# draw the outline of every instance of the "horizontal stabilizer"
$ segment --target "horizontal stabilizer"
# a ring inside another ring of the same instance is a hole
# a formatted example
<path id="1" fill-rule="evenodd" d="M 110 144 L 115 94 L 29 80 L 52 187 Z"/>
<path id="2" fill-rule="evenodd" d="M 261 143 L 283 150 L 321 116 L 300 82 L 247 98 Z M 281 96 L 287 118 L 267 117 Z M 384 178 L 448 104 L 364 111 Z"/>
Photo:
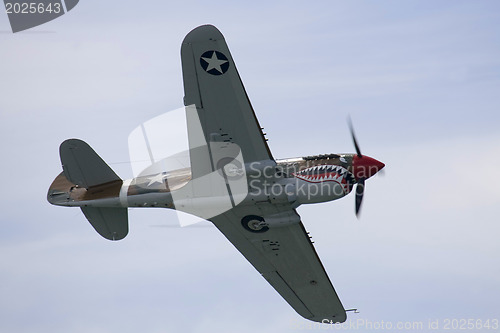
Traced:
<path id="1" fill-rule="evenodd" d="M 90 207 L 81 207 L 82 211 L 95 230 L 103 237 L 110 240 L 120 240 L 126 237 L 128 233 L 128 213 L 127 208 L 112 208 Z"/>
<path id="2" fill-rule="evenodd" d="M 87 188 L 102 184 L 122 180 L 116 174 L 102 159 L 88 144 L 81 140 L 77 139 L 69 139 L 60 144 L 60 156 L 64 174 L 69 181 L 81 187 Z"/>

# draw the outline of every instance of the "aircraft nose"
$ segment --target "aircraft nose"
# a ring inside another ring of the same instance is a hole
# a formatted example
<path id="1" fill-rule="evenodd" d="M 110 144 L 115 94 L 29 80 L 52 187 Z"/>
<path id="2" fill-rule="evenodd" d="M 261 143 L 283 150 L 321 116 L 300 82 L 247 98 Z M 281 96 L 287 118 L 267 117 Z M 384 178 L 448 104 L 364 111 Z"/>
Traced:
<path id="1" fill-rule="evenodd" d="M 354 154 L 352 162 L 352 167 L 353 173 L 357 181 L 362 178 L 367 179 L 374 175 L 385 166 L 385 164 L 373 158 L 366 156 L 360 157 Z"/>

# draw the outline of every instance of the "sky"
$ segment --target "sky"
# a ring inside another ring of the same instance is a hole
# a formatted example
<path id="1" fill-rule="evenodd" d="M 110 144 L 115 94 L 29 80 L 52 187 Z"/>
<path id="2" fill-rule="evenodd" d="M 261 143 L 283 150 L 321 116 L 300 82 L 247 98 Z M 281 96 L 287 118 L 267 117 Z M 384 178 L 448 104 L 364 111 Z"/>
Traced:
<path id="1" fill-rule="evenodd" d="M 500 319 L 500 252 L 498 214 L 500 203 L 500 180 L 496 177 L 500 156 L 500 3 L 496 1 L 360 1 L 194 2 L 150 1 L 146 2 L 86 0 L 58 19 L 24 32 L 12 34 L 6 15 L 0 13 L 0 171 L 4 175 L 0 201 L 0 332 L 309 332 L 331 330 L 366 332 L 390 330 L 386 325 L 404 325 L 400 331 L 425 331 L 431 323 L 434 332 L 449 332 L 453 321 L 473 320 L 469 332 L 494 332 L 480 325 Z M 359 314 L 348 313 L 348 328 L 316 326 L 300 317 L 209 222 L 185 228 L 177 227 L 175 213 L 165 209 L 129 209 L 130 233 L 123 241 L 111 242 L 98 236 L 78 209 L 51 206 L 46 200 L 47 188 L 61 170 L 57 147 L 67 138 L 84 139 L 123 179 L 133 176 L 128 157 L 127 137 L 137 125 L 182 105 L 183 91 L 179 44 L 191 29 L 206 23 L 215 24 L 224 35 L 275 158 L 354 151 L 346 120 L 351 115 L 362 152 L 386 163 L 385 175 L 367 180 L 361 219 L 355 217 L 353 195 L 328 203 L 301 206 L 297 209 L 345 308 L 358 308 Z"/>

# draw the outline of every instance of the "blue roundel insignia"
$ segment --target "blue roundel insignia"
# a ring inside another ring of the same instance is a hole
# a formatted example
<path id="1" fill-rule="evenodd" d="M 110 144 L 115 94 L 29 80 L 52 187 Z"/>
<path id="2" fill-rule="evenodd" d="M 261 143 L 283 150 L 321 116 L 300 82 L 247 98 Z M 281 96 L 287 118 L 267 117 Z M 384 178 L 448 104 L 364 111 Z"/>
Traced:
<path id="1" fill-rule="evenodd" d="M 208 73 L 214 75 L 222 75 L 228 70 L 229 66 L 229 61 L 227 57 L 221 52 L 212 50 L 213 51 L 207 51 L 202 54 L 200 58 L 200 63 L 202 68 Z"/>

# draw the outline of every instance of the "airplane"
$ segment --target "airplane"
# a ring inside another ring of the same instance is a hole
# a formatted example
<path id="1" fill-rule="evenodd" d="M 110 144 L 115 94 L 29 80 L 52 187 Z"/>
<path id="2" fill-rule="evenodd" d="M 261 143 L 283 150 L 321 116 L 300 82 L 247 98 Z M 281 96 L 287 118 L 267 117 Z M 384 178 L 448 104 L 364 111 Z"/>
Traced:
<path id="1" fill-rule="evenodd" d="M 146 171 L 135 178 L 123 181 L 86 142 L 78 139 L 69 139 L 60 144 L 60 157 L 63 170 L 51 184 L 47 196 L 49 203 L 60 206 L 79 207 L 92 226 L 100 235 L 109 240 L 121 240 L 128 234 L 128 207 L 162 207 L 187 212 L 212 222 L 298 314 L 309 320 L 322 323 L 343 323 L 348 316 L 325 270 L 296 209 L 300 205 L 336 200 L 349 194 L 356 185 L 355 212 L 359 213 L 365 189 L 365 181 L 384 168 L 385 164 L 361 153 L 351 122 L 349 126 L 356 153 L 344 154 L 329 154 L 281 159 L 274 159 L 250 102 L 222 33 L 213 25 L 203 25 L 189 32 L 181 44 L 181 55 L 191 167 L 167 172 L 150 173 Z"/>

